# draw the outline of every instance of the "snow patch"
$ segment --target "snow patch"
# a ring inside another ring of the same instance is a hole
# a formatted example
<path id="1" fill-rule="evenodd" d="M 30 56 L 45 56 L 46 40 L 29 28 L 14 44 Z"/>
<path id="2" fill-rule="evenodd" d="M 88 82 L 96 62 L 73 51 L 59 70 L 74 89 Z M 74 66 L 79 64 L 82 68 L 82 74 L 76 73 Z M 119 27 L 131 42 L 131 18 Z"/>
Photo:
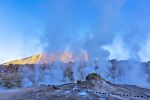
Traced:
<path id="1" fill-rule="evenodd" d="M 76 94 L 79 96 L 87 96 L 87 93 L 83 91 Z"/>

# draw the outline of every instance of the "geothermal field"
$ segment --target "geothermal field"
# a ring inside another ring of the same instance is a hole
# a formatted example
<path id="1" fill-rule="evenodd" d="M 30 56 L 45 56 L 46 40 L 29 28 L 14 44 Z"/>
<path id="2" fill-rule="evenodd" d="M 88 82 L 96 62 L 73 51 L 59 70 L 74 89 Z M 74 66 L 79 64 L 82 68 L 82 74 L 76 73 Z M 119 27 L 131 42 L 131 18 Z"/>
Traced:
<path id="1" fill-rule="evenodd" d="M 0 100 L 150 100 L 150 0 L 0 0 Z"/>
<path id="2" fill-rule="evenodd" d="M 70 54 L 66 53 L 58 56 L 51 61 L 51 56 L 43 55 L 35 55 L 24 59 L 8 62 L 0 65 L 0 88 L 1 86 L 0 95 L 0 100 L 12 100 L 12 98 L 15 100 L 73 100 L 150 100 L 150 91 L 149 87 L 150 81 L 150 74 L 148 71 L 150 67 L 148 62 L 139 62 L 126 60 L 122 61 L 112 60 L 107 61 L 106 67 L 109 69 L 103 68 L 98 64 L 98 60 L 93 62 L 95 63 L 87 62 L 84 56 L 84 60 L 79 61 L 79 59 L 75 61 L 75 59 L 71 58 Z M 139 69 L 135 70 L 132 70 L 133 65 L 138 66 Z M 137 73 L 141 73 L 137 79 Z M 144 75 L 147 76 L 148 77 L 144 77 Z"/>

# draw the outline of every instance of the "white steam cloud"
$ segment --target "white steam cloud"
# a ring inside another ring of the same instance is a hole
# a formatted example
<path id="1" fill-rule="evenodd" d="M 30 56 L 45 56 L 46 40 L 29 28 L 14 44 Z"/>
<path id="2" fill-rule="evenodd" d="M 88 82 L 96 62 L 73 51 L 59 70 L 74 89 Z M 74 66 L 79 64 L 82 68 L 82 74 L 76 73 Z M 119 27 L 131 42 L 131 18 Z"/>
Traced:
<path id="1" fill-rule="evenodd" d="M 85 0 L 79 1 L 79 6 L 74 3 L 78 3 L 69 1 L 71 0 L 61 0 L 56 2 L 55 0 L 51 0 L 47 5 L 47 15 L 49 19 L 46 25 L 46 30 L 39 37 L 41 44 L 43 44 L 43 53 L 50 53 L 54 54 L 61 53 L 65 51 L 70 51 L 74 54 L 77 54 L 84 50 L 88 53 L 89 57 L 87 67 L 80 72 L 85 74 L 91 72 L 96 72 L 102 75 L 105 79 L 110 80 L 109 74 L 109 70 L 112 66 L 108 60 L 111 59 L 123 60 L 140 61 L 146 61 L 150 60 L 148 52 L 149 48 L 148 43 L 149 45 L 149 38 L 147 38 L 149 30 L 147 26 L 148 23 L 143 19 L 141 19 L 137 16 L 133 20 L 132 17 L 136 15 L 126 13 L 125 8 L 129 1 L 127 0 Z M 141 65 L 132 63 L 128 64 L 122 65 L 120 69 L 123 73 L 118 80 L 114 82 L 120 83 L 124 83 L 140 85 L 144 86 L 148 84 L 146 80 L 146 75 Z M 80 16 L 76 10 L 81 7 L 81 11 L 87 8 L 89 12 L 93 10 L 97 10 L 97 16 L 89 26 L 86 33 L 85 31 L 81 36 L 80 29 L 81 22 L 78 19 L 76 23 L 72 20 L 76 20 L 74 16 Z M 75 79 L 79 79 L 75 77 L 80 77 L 78 71 L 78 67 L 74 66 L 73 68 Z M 92 64 L 95 60 L 97 61 L 98 69 L 95 69 Z M 138 9 L 139 10 L 143 10 L 148 7 L 147 5 L 144 9 L 142 3 Z M 132 8 L 130 13 L 135 12 Z M 56 73 L 60 71 L 54 69 Z M 139 3 L 142 1 L 138 1 L 134 3 Z M 135 11 L 137 14 L 141 11 Z M 126 67 L 126 65 L 130 65 L 130 67 Z M 127 17 L 131 16 L 131 18 Z"/>

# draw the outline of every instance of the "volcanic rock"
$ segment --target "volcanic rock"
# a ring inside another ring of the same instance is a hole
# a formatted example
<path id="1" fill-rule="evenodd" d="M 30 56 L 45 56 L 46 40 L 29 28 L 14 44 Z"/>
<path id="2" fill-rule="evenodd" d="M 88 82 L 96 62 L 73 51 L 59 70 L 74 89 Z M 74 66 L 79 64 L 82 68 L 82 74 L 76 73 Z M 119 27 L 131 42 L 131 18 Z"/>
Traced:
<path id="1" fill-rule="evenodd" d="M 119 84 L 112 84 L 106 81 L 99 75 L 95 73 L 91 73 L 93 74 L 89 74 L 86 78 L 86 81 L 81 81 L 77 83 L 69 83 L 61 85 L 51 85 L 45 86 L 47 85 L 42 85 L 38 87 L 27 88 L 23 88 L 16 90 L 8 90 L 2 93 L 0 93 L 0 100 L 41 100 L 150 100 L 150 89 L 141 88 L 136 86 Z M 89 86 L 91 83 L 91 81 L 94 85 L 93 87 L 89 87 Z"/>

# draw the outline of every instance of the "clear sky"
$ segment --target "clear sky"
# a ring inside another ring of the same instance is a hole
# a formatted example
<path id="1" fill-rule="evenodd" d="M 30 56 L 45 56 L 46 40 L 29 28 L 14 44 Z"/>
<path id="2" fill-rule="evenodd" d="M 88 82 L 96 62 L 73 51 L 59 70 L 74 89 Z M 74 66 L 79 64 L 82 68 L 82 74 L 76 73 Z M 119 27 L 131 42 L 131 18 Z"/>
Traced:
<path id="1" fill-rule="evenodd" d="M 149 48 L 149 44 L 150 42 L 148 38 L 150 30 L 150 0 L 0 0 L 0 63 L 7 61 L 24 57 L 41 52 L 46 49 L 47 51 L 50 48 L 55 48 L 56 51 L 59 47 L 62 48 L 71 41 L 72 45 L 81 44 L 76 48 L 84 47 L 84 42 L 85 44 L 89 43 L 85 40 L 89 40 L 93 43 L 87 47 L 97 47 L 98 45 L 102 46 L 105 45 L 105 49 L 109 51 L 110 55 L 109 58 L 131 58 L 127 56 L 130 55 L 137 56 L 144 57 L 140 59 L 150 60 Z M 118 38 L 118 36 L 122 40 L 114 40 Z M 119 53 L 114 50 L 118 48 Z M 126 51 L 126 55 L 123 55 L 124 51 Z M 133 55 L 133 51 L 137 53 Z M 119 57 L 120 54 L 124 57 Z M 119 41 L 124 41 L 122 46 L 122 42 Z M 54 37 L 58 37 L 55 40 Z M 145 45 L 141 47 L 144 43 Z M 140 48 L 147 48 L 143 49 Z"/>

